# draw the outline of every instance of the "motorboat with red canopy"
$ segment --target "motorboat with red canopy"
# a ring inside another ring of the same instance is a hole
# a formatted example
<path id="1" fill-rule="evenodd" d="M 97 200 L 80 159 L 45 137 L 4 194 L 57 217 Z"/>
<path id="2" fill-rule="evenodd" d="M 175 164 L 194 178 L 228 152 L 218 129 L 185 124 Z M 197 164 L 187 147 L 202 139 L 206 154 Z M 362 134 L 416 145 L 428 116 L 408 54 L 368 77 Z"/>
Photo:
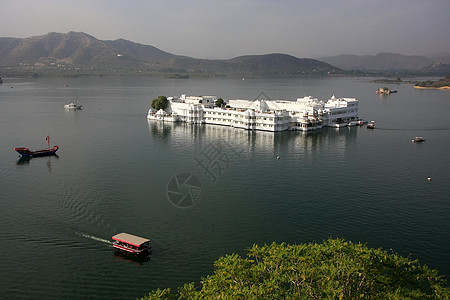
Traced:
<path id="1" fill-rule="evenodd" d="M 150 249 L 150 240 L 148 239 L 133 235 L 126 233 L 120 233 L 113 236 L 112 239 L 114 240 L 113 247 L 119 250 L 135 254 L 139 254 L 144 253 Z"/>

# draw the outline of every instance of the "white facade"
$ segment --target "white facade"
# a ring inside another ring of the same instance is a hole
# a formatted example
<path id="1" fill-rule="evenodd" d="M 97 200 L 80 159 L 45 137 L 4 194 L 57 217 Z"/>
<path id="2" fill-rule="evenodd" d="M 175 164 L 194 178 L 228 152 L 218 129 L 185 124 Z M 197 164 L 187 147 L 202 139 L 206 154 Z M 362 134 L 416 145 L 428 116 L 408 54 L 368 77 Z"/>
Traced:
<path id="1" fill-rule="evenodd" d="M 291 130 L 298 130 L 305 131 L 319 129 L 324 126 L 337 127 L 345 126 L 349 123 L 358 119 L 358 101 L 354 98 L 337 98 L 333 95 L 327 102 L 309 96 L 292 101 L 286 100 L 229 100 L 225 108 L 220 108 L 213 106 L 218 97 L 212 96 L 189 96 L 183 95 L 179 98 L 168 97 L 169 104 L 166 110 L 155 111 L 152 107 L 148 112 L 148 120 L 161 120 L 173 122 L 183 122 L 199 124 L 212 124 L 228 126 L 250 130 L 278 131 Z"/>

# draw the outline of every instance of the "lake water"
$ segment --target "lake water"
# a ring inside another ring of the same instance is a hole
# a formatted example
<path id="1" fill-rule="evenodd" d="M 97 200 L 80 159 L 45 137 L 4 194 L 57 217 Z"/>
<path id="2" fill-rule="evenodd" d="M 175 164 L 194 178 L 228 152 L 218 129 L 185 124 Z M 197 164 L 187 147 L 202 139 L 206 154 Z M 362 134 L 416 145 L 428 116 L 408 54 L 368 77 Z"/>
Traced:
<path id="1" fill-rule="evenodd" d="M 450 117 L 450 92 L 439 90 L 415 90 L 411 84 L 393 85 L 399 93 L 380 97 L 374 91 L 385 84 L 372 83 L 366 78 L 232 78 L 175 80 L 146 77 L 82 77 L 78 78 L 5 78 L 0 88 L 0 247 L 0 298 L 135 299 L 157 288 L 176 287 L 212 273 L 214 260 L 223 255 L 233 253 L 242 254 L 255 243 L 287 242 L 291 243 L 320 242 L 328 238 L 342 237 L 415 258 L 450 277 Z M 184 93 L 190 95 L 216 95 L 225 99 L 253 99 L 257 98 L 288 99 L 310 95 L 326 100 L 334 94 L 338 97 L 356 97 L 359 101 L 359 117 L 376 121 L 377 128 L 372 131 L 362 127 L 323 130 L 308 133 L 296 132 L 257 132 L 225 127 L 147 122 L 146 115 L 152 99 L 160 95 L 176 96 Z M 110 245 L 111 236 L 121 231 L 151 238 L 153 248 L 149 258 L 138 260 L 116 253 Z M 51 145 L 59 145 L 58 157 L 45 157 L 21 161 L 13 147 L 46 148 L 45 135 L 51 136 Z M 65 111 L 62 106 L 76 98 L 85 106 L 82 111 Z M 216 164 L 207 169 L 200 163 L 213 156 Z M 410 142 L 416 136 L 423 136 L 428 140 L 420 145 Z M 179 195 L 191 195 L 190 202 L 180 201 Z M 177 185 L 188 179 L 189 186 Z"/>

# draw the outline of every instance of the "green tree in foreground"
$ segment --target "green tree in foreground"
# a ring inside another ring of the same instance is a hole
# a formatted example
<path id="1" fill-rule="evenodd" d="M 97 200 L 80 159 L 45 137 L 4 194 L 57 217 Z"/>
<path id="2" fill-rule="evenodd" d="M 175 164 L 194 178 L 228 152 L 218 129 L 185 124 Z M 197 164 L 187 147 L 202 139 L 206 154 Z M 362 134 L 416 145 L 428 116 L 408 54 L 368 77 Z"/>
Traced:
<path id="1" fill-rule="evenodd" d="M 168 104 L 168 99 L 164 96 L 158 96 L 158 97 L 152 100 L 151 107 L 157 110 L 163 109 L 164 110 L 167 108 Z"/>
<path id="2" fill-rule="evenodd" d="M 218 98 L 215 102 L 215 106 L 218 107 L 222 107 L 226 105 L 226 103 L 222 98 Z"/>
<path id="3" fill-rule="evenodd" d="M 248 250 L 247 259 L 234 254 L 221 257 L 214 263 L 215 269 L 214 274 L 202 279 L 201 284 L 187 283 L 175 293 L 168 289 L 154 291 L 142 299 L 283 299 L 355 299 L 359 298 L 372 299 L 450 299 L 450 289 L 446 287 L 443 277 L 436 271 L 420 265 L 417 260 L 411 260 L 381 249 L 368 248 L 365 244 L 348 242 L 343 239 L 330 239 L 321 244 L 314 243 L 295 245 L 279 244 L 275 243 L 261 247 L 257 245 Z"/>

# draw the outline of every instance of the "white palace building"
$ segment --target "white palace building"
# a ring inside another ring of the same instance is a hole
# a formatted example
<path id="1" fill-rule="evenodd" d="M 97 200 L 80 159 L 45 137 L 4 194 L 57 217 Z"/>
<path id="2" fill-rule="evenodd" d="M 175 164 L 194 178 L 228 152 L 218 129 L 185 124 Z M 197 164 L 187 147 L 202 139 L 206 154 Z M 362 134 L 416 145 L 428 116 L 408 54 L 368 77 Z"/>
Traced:
<path id="1" fill-rule="evenodd" d="M 295 101 L 287 100 L 229 100 L 223 108 L 215 107 L 216 96 L 190 96 L 182 95 L 178 98 L 168 97 L 169 103 L 166 109 L 157 111 L 151 107 L 148 113 L 147 119 L 174 122 L 182 122 L 198 124 L 211 124 L 235 127 L 250 130 L 276 131 L 295 130 L 306 131 L 320 129 L 325 126 L 332 127 L 352 126 L 358 124 L 358 101 L 354 98 L 336 98 L 334 95 L 326 102 L 310 96 L 299 98 Z"/>

